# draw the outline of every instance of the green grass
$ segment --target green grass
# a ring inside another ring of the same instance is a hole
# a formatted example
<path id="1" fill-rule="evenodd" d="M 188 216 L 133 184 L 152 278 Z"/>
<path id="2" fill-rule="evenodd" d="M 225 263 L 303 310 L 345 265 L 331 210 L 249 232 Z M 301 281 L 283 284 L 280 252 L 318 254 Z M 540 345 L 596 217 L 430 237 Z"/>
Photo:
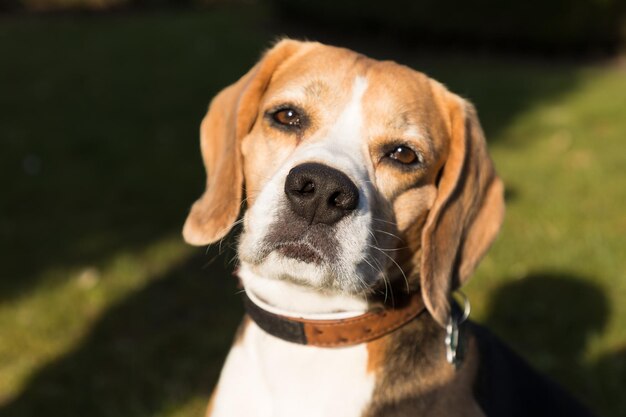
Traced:
<path id="1" fill-rule="evenodd" d="M 197 127 L 211 96 L 246 71 L 275 36 L 265 9 L 219 9 L 201 14 L 136 14 L 102 17 L 0 18 L 0 179 L 2 186 L 0 201 L 0 415 L 166 416 L 201 415 L 241 313 L 227 253 L 217 257 L 217 247 L 208 252 L 184 246 L 178 234 L 190 203 L 201 193 L 204 177 L 198 150 Z M 626 70 L 614 67 L 540 63 L 459 56 L 424 55 L 367 41 L 335 40 L 379 57 L 395 58 L 431 74 L 477 104 L 498 170 L 507 185 L 508 214 L 500 237 L 467 287 L 476 319 L 486 323 L 540 369 L 552 375 L 603 416 L 626 416 L 626 256 L 626 175 Z"/>

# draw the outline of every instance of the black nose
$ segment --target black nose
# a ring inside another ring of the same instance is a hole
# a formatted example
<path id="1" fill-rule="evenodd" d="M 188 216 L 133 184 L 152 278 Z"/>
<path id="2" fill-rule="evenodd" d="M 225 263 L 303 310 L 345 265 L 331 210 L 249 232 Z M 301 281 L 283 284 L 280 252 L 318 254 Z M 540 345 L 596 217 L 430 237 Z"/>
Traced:
<path id="1" fill-rule="evenodd" d="M 359 196 L 358 188 L 346 175 L 334 168 L 318 163 L 306 163 L 293 167 L 287 176 L 285 183 L 285 192 L 289 200 L 293 212 L 307 220 L 309 224 L 323 223 L 329 225 L 333 224 L 345 216 L 357 207 Z"/>

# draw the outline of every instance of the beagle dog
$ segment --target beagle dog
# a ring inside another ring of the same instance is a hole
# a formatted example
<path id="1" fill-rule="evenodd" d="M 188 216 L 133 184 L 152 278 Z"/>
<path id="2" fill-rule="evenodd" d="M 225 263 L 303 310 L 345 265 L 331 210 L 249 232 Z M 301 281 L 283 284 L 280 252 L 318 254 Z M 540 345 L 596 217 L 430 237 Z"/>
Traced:
<path id="1" fill-rule="evenodd" d="M 201 125 L 201 150 L 208 177 L 204 194 L 193 205 L 182 231 L 187 243 L 204 246 L 222 239 L 237 222 L 243 201 L 247 205 L 238 246 L 238 275 L 244 288 L 247 311 L 206 413 L 213 417 L 404 416 L 449 416 L 518 415 L 501 409 L 527 406 L 526 402 L 509 399 L 494 405 L 477 398 L 477 392 L 493 396 L 503 383 L 480 375 L 487 363 L 481 357 L 481 343 L 492 336 L 476 336 L 483 331 L 472 324 L 460 325 L 464 318 L 450 294 L 466 282 L 498 233 L 504 214 L 503 185 L 495 172 L 474 107 L 428 76 L 393 62 L 374 60 L 346 49 L 285 39 L 275 44 L 249 72 L 214 98 Z M 512 376 L 507 367 L 495 366 L 496 370 Z M 539 385 L 531 375 L 520 380 Z"/>

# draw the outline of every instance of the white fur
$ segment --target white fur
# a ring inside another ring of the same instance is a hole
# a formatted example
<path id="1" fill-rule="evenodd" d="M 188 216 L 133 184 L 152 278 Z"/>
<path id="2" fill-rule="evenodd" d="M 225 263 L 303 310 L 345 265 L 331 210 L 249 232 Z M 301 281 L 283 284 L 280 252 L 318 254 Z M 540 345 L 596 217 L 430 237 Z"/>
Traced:
<path id="1" fill-rule="evenodd" d="M 375 383 L 374 375 L 367 372 L 367 349 L 365 343 L 351 347 L 329 349 L 298 345 L 283 341 L 267 334 L 254 324 L 249 323 L 241 340 L 230 351 L 219 381 L 211 417 L 322 417 L 330 416 L 359 417 L 370 401 Z"/>

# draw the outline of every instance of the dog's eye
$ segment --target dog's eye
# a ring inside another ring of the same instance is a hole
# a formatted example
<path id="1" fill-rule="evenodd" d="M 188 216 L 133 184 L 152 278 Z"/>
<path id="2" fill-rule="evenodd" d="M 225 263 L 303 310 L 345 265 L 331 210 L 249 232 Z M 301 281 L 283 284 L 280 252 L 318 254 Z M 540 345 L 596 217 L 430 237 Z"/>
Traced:
<path id="1" fill-rule="evenodd" d="M 302 123 L 301 116 L 295 109 L 287 108 L 276 111 L 271 115 L 274 121 L 281 125 L 286 126 L 297 128 L 301 126 Z"/>
<path id="2" fill-rule="evenodd" d="M 419 157 L 415 151 L 406 146 L 397 146 L 392 149 L 386 156 L 395 161 L 404 165 L 411 165 L 419 162 Z"/>

